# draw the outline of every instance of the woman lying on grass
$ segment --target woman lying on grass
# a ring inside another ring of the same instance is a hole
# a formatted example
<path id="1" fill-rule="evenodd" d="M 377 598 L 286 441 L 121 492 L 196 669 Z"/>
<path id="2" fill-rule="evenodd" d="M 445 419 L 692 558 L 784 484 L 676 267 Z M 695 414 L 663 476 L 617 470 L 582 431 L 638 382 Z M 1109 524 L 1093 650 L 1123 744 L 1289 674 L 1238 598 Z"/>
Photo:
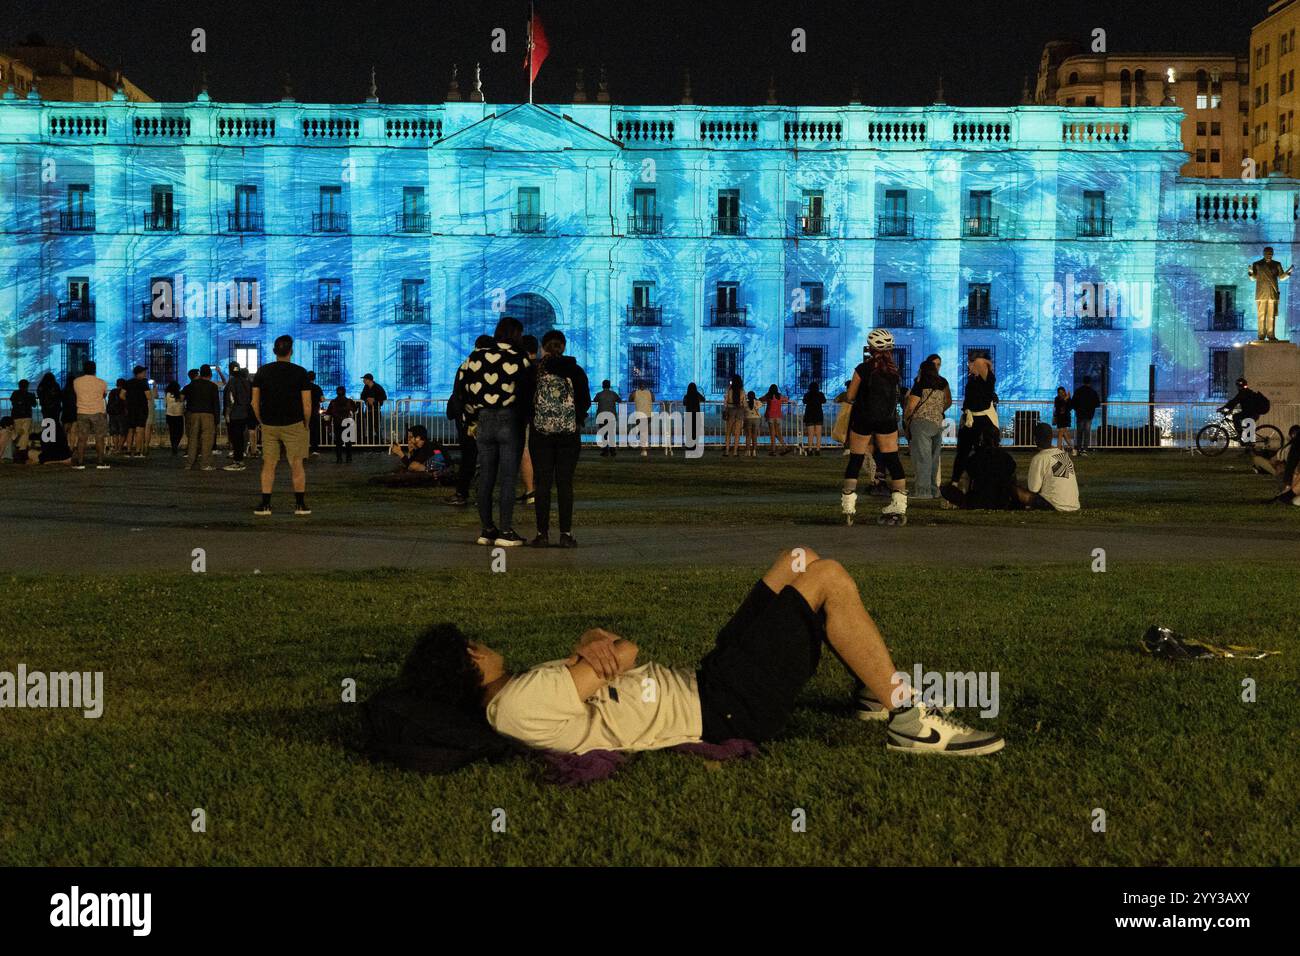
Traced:
<path id="1" fill-rule="evenodd" d="M 584 632 L 569 658 L 541 664 L 514 676 L 506 671 L 502 656 L 447 626 L 435 628 L 416 645 L 403 670 L 402 685 L 472 713 L 484 714 L 494 731 L 534 748 L 569 754 L 654 750 L 689 744 L 771 740 L 785 729 L 800 691 L 816 672 L 824 641 L 866 688 L 857 695 L 861 717 L 886 721 L 888 750 L 949 755 L 986 755 L 1004 747 L 1002 737 L 965 726 L 944 710 L 925 707 L 895 668 L 881 635 L 864 606 L 855 583 L 840 564 L 804 548 L 782 553 L 719 633 L 715 646 L 694 671 L 647 663 L 637 666 L 637 645 L 599 627 Z"/>

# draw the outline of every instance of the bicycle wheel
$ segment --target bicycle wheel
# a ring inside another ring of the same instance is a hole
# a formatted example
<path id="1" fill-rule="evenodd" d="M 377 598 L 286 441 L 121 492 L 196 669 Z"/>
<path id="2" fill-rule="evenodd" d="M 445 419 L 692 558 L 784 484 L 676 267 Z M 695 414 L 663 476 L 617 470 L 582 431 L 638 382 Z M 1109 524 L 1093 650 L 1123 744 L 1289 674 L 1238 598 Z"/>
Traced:
<path id="1" fill-rule="evenodd" d="M 1270 458 L 1282 448 L 1284 440 L 1281 430 L 1275 426 L 1269 425 L 1264 425 L 1256 427 L 1255 434 L 1255 441 L 1252 449 L 1254 453 Z"/>
<path id="2" fill-rule="evenodd" d="M 1217 424 L 1212 423 L 1205 426 L 1198 432 L 1195 440 L 1197 449 L 1203 456 L 1214 457 L 1223 454 L 1227 449 L 1230 441 L 1230 437 L 1226 429 Z"/>

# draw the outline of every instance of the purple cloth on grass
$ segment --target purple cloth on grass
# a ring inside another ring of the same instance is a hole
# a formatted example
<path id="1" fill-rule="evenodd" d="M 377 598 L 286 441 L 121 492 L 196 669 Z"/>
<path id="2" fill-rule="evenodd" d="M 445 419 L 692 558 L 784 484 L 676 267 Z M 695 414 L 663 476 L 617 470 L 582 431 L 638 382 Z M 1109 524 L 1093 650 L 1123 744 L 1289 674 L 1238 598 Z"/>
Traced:
<path id="1" fill-rule="evenodd" d="M 542 751 L 541 756 L 547 766 L 544 777 L 547 782 L 561 786 L 581 786 L 611 778 L 629 759 L 629 753 L 605 750 L 594 750 L 581 754 L 575 754 L 552 751 Z M 717 744 L 703 742 L 682 744 L 668 749 L 718 761 L 755 756 L 759 751 L 757 745 L 745 739 L 730 739 Z"/>

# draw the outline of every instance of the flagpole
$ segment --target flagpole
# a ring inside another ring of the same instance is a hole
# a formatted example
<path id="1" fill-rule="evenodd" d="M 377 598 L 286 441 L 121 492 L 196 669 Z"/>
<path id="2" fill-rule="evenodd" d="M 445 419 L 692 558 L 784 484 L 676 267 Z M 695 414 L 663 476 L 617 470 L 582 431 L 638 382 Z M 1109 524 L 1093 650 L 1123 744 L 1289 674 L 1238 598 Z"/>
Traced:
<path id="1" fill-rule="evenodd" d="M 528 88 L 529 104 L 533 104 L 533 28 L 534 8 L 533 4 L 530 0 L 530 9 L 528 27 L 528 62 L 529 84 Z"/>

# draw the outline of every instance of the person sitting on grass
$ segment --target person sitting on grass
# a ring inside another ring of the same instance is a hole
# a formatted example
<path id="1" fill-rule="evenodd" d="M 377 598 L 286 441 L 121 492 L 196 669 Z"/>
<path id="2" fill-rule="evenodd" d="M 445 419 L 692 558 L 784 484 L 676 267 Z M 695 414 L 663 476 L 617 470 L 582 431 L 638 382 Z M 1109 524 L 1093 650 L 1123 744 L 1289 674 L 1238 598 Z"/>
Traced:
<path id="1" fill-rule="evenodd" d="M 1288 431 L 1288 440 L 1271 461 L 1267 462 L 1268 470 L 1277 476 L 1281 483 L 1281 490 L 1278 495 L 1271 499 L 1269 503 L 1289 503 L 1300 507 L 1300 425 L 1292 425 Z"/>
<path id="2" fill-rule="evenodd" d="M 942 497 L 958 508 L 968 510 L 1017 510 L 1023 507 L 1017 493 L 1018 489 L 1015 479 L 1016 464 L 1011 455 L 999 446 L 1000 434 L 996 426 L 990 424 L 980 428 L 966 465 L 967 486 L 965 492 L 955 483 L 947 483 L 940 489 Z"/>
<path id="3" fill-rule="evenodd" d="M 11 445 L 15 448 L 14 461 L 18 464 L 17 448 L 15 437 L 16 432 L 14 419 L 9 416 L 0 417 L 0 462 L 4 461 L 7 452 Z"/>
<path id="4" fill-rule="evenodd" d="M 393 442 L 389 448 L 389 453 L 399 458 L 398 472 L 423 473 L 428 470 L 428 463 L 433 453 L 433 447 L 429 444 L 427 429 L 422 425 L 413 425 L 407 431 L 404 444 Z"/>
<path id="5" fill-rule="evenodd" d="M 1041 421 L 1035 425 L 1034 436 L 1038 451 L 1030 462 L 1027 486 L 1016 485 L 1014 491 L 1021 506 L 1026 509 L 1072 512 L 1080 510 L 1077 476 L 1067 446 L 1052 447 L 1053 426 Z"/>
<path id="6" fill-rule="evenodd" d="M 784 733 L 801 690 L 816 673 L 824 642 L 867 690 L 866 703 L 872 717 L 885 723 L 888 750 L 911 754 L 978 755 L 999 751 L 1005 743 L 999 735 L 969 727 L 952 717 L 949 709 L 926 707 L 898 671 L 852 577 L 837 561 L 821 558 L 808 547 L 782 552 L 718 634 L 715 645 L 695 669 L 637 662 L 637 644 L 599 626 L 583 632 L 570 656 L 512 675 L 501 655 L 449 625 L 434 626 L 414 648 L 402 675 L 405 684 L 466 714 L 483 715 L 496 732 L 535 749 L 578 755 L 594 751 L 628 752 L 663 749 L 693 743 L 764 742 Z"/>

